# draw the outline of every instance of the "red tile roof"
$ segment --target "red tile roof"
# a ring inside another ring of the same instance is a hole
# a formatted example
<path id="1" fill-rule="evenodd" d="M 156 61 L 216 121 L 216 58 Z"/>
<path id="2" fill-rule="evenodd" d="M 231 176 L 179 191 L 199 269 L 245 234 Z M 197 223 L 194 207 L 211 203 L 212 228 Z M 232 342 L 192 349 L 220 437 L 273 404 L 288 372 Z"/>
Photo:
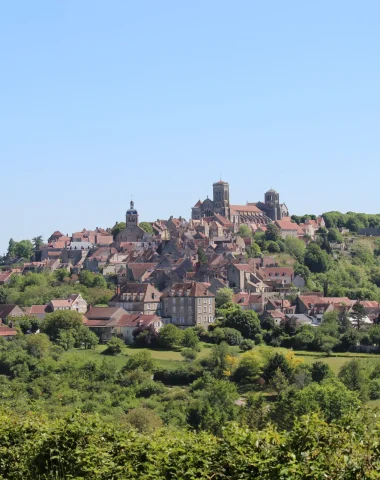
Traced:
<path id="1" fill-rule="evenodd" d="M 9 328 L 8 326 L 0 326 L 0 337 L 10 336 L 14 336 L 17 335 L 17 330 L 13 328 Z"/>

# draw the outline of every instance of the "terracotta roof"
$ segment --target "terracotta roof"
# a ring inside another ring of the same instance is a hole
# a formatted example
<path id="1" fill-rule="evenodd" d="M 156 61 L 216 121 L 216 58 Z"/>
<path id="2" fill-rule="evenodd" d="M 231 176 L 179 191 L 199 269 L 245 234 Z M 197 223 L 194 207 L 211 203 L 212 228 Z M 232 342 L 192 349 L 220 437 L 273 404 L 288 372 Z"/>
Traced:
<path id="1" fill-rule="evenodd" d="M 13 328 L 9 328 L 8 326 L 0 326 L 0 337 L 7 336 L 13 336 L 17 335 L 17 330 Z"/>
<path id="2" fill-rule="evenodd" d="M 252 265 L 246 264 L 234 264 L 234 267 L 239 270 L 242 271 L 248 272 L 250 273 L 254 273 L 254 269 Z"/>
<path id="3" fill-rule="evenodd" d="M 9 271 L 5 272 L 0 273 L 0 283 L 3 283 L 7 281 L 11 276 L 13 272 Z"/>
<path id="4" fill-rule="evenodd" d="M 215 297 L 212 293 L 207 290 L 205 284 L 197 282 L 188 282 L 186 283 L 179 283 L 175 284 L 170 287 L 168 287 L 167 291 L 163 295 L 163 297 L 181 296 L 200 297 Z"/>
<path id="5" fill-rule="evenodd" d="M 329 305 L 329 303 L 325 298 L 314 295 L 302 295 L 304 296 L 299 296 L 300 301 L 301 301 L 310 309 L 313 304 L 313 306 L 317 305 L 321 306 L 322 305 Z"/>
<path id="6" fill-rule="evenodd" d="M 58 237 L 58 236 L 60 237 L 65 236 L 59 231 L 55 231 L 51 236 L 51 237 L 55 236 Z"/>
<path id="7" fill-rule="evenodd" d="M 30 307 L 24 307 L 23 310 L 25 311 L 26 315 L 43 314 L 46 313 L 46 309 L 47 305 L 33 305 Z"/>
<path id="8" fill-rule="evenodd" d="M 149 326 L 151 323 L 156 322 L 160 322 L 161 320 L 158 316 L 154 315 L 133 315 L 125 314 L 127 315 L 124 315 L 117 321 L 117 325 L 121 327 L 128 327 Z"/>
<path id="9" fill-rule="evenodd" d="M 231 214 L 235 214 L 244 212 L 245 213 L 258 213 L 262 214 L 263 212 L 255 205 L 231 205 L 230 208 Z"/>
<path id="10" fill-rule="evenodd" d="M 195 204 L 193 208 L 199 208 L 202 204 L 201 200 L 198 200 L 196 204 Z"/>
<path id="11" fill-rule="evenodd" d="M 279 310 L 272 310 L 268 311 L 268 313 L 271 317 L 275 318 L 279 318 L 281 319 L 285 318 L 285 314 Z"/>
<path id="12" fill-rule="evenodd" d="M 280 229 L 281 230 L 296 231 L 301 233 L 302 234 L 303 232 L 301 228 L 295 223 L 288 220 L 279 220 L 275 221 L 275 223 Z"/>
<path id="13" fill-rule="evenodd" d="M 54 308 L 59 307 L 70 307 L 72 304 L 72 302 L 66 299 L 52 299 L 50 302 L 51 304 Z"/>

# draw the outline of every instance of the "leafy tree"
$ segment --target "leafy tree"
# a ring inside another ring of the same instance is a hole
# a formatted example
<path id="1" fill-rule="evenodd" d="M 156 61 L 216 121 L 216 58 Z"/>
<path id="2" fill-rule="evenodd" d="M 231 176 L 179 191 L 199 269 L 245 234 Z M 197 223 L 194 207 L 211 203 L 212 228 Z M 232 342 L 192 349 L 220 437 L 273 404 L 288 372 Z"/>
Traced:
<path id="1" fill-rule="evenodd" d="M 107 348 L 103 352 L 104 355 L 108 355 L 115 356 L 119 354 L 123 351 L 125 345 L 123 341 L 119 338 L 114 336 L 107 343 Z"/>
<path id="2" fill-rule="evenodd" d="M 46 333 L 53 342 L 59 337 L 60 330 L 64 330 L 71 331 L 74 337 L 77 331 L 79 331 L 82 326 L 82 316 L 78 312 L 69 310 L 59 310 L 52 313 L 48 313 L 45 318 L 41 323 L 40 329 L 42 333 Z"/>
<path id="3" fill-rule="evenodd" d="M 167 324 L 160 329 L 158 336 L 158 343 L 161 348 L 169 349 L 173 349 L 178 348 L 181 344 L 182 339 L 183 335 L 183 331 L 178 328 L 172 324 Z"/>
<path id="4" fill-rule="evenodd" d="M 245 224 L 241 224 L 239 227 L 238 234 L 242 237 L 250 237 L 252 236 L 252 232 L 251 228 L 247 225 Z"/>
<path id="5" fill-rule="evenodd" d="M 7 256 L 10 258 L 21 258 L 30 259 L 33 253 L 33 245 L 31 241 L 29 240 L 22 240 L 18 242 L 14 242 L 12 238 L 9 243 L 8 251 Z"/>
<path id="6" fill-rule="evenodd" d="M 286 379 L 291 379 L 293 372 L 293 370 L 285 356 L 280 353 L 275 353 L 269 360 L 265 367 L 263 371 L 263 377 L 268 383 L 272 380 L 278 368 L 282 373 L 283 373 Z"/>
<path id="7" fill-rule="evenodd" d="M 191 348 L 185 348 L 181 350 L 181 354 L 184 358 L 185 360 L 190 361 L 195 360 L 197 356 L 197 351 Z"/>
<path id="8" fill-rule="evenodd" d="M 248 339 L 244 339 L 241 343 L 240 346 L 240 350 L 244 352 L 247 351 L 252 350 L 255 346 L 255 342 L 252 340 Z"/>
<path id="9" fill-rule="evenodd" d="M 215 303 L 217 308 L 219 308 L 226 304 L 231 303 L 233 300 L 233 290 L 229 288 L 221 288 L 216 292 L 215 299 Z"/>
<path id="10" fill-rule="evenodd" d="M 327 238 L 329 242 L 335 243 L 339 243 L 339 244 L 343 243 L 343 237 L 339 230 L 334 228 L 330 228 L 328 231 Z"/>
<path id="11" fill-rule="evenodd" d="M 154 232 L 151 224 L 147 222 L 140 222 L 139 225 L 144 231 L 150 235 L 154 235 Z"/>
<path id="12" fill-rule="evenodd" d="M 279 393 L 287 388 L 289 385 L 288 379 L 280 368 L 277 368 L 269 383 L 270 387 L 276 392 Z"/>
<path id="13" fill-rule="evenodd" d="M 21 330 L 23 334 L 30 333 L 34 333 L 39 329 L 40 323 L 40 322 L 36 317 L 32 316 L 24 315 L 26 316 L 18 317 L 14 319 L 16 326 L 18 326 Z"/>
<path id="14" fill-rule="evenodd" d="M 306 250 L 305 244 L 303 241 L 295 237 L 289 236 L 288 235 L 285 239 L 285 251 L 298 261 L 298 262 L 303 263 L 305 254 L 305 248 Z"/>
<path id="15" fill-rule="evenodd" d="M 243 340 L 242 334 L 237 330 L 233 328 L 231 328 L 225 327 L 227 328 L 223 328 L 224 336 L 224 338 L 228 345 L 232 346 L 236 345 L 240 345 Z"/>
<path id="16" fill-rule="evenodd" d="M 181 341 L 182 346 L 195 350 L 199 349 L 199 338 L 197 334 L 193 329 L 189 328 L 183 332 L 183 335 Z"/>
<path id="17" fill-rule="evenodd" d="M 32 240 L 34 249 L 40 249 L 43 244 L 43 237 L 41 234 L 40 236 L 34 237 Z"/>
<path id="18" fill-rule="evenodd" d="M 26 342 L 26 348 L 28 353 L 34 357 L 40 359 L 47 356 L 50 353 L 51 343 L 49 339 L 46 335 L 42 334 L 31 334 L 27 335 Z"/>
<path id="19" fill-rule="evenodd" d="M 116 239 L 117 235 L 121 232 L 126 228 L 126 226 L 125 222 L 116 222 L 114 226 L 111 231 L 112 234 L 114 239 Z"/>
<path id="20" fill-rule="evenodd" d="M 333 373 L 331 369 L 328 364 L 322 361 L 317 361 L 312 364 L 311 371 L 311 375 L 313 383 L 314 382 L 320 383 L 328 378 L 332 377 Z"/>
<path id="21" fill-rule="evenodd" d="M 270 241 L 277 242 L 280 238 L 280 231 L 277 226 L 273 223 L 269 223 L 271 224 L 268 224 L 265 233 L 265 239 L 268 243 Z"/>
<path id="22" fill-rule="evenodd" d="M 58 345 L 66 351 L 74 347 L 76 341 L 73 333 L 72 330 L 60 330 L 57 339 L 55 340 L 57 344 Z"/>
<path id="23" fill-rule="evenodd" d="M 144 347 L 152 347 L 156 346 L 158 339 L 158 334 L 153 325 L 145 326 L 142 325 L 134 330 L 132 334 L 134 338 L 134 342 L 137 346 Z"/>
<path id="24" fill-rule="evenodd" d="M 156 362 L 149 351 L 143 350 L 132 356 L 129 356 L 125 365 L 122 370 L 123 372 L 128 371 L 133 371 L 141 368 L 144 372 L 153 372 L 156 368 Z"/>
<path id="25" fill-rule="evenodd" d="M 322 250 L 316 243 L 310 243 L 306 248 L 305 257 L 304 262 L 306 267 L 308 267 L 311 272 L 315 273 L 326 272 L 330 265 L 330 261 L 327 253 Z"/>
<path id="26" fill-rule="evenodd" d="M 233 377 L 236 382 L 241 383 L 247 384 L 256 383 L 260 378 L 262 374 L 265 362 L 265 360 L 258 350 L 254 349 L 247 352 L 240 357 L 239 363 L 234 373 Z"/>
<path id="27" fill-rule="evenodd" d="M 360 302 L 356 302 L 354 306 L 352 307 L 351 316 L 354 325 L 357 330 L 360 330 L 361 326 L 363 325 L 366 314 L 365 310 L 363 306 Z"/>
<path id="28" fill-rule="evenodd" d="M 6 257 L 11 259 L 16 257 L 16 248 L 17 242 L 14 241 L 12 237 L 9 241 L 7 253 Z"/>
<path id="29" fill-rule="evenodd" d="M 270 253 L 280 253 L 281 250 L 279 244 L 273 241 L 266 241 L 264 246 L 266 251 L 267 250 Z"/>
<path id="30" fill-rule="evenodd" d="M 76 336 L 76 345 L 77 343 L 79 347 L 83 345 L 85 349 L 94 349 L 99 342 L 99 339 L 97 335 L 88 328 L 85 326 L 83 326 L 77 331 Z"/>
<path id="31" fill-rule="evenodd" d="M 92 287 L 101 288 L 106 288 L 107 284 L 105 278 L 100 274 L 96 274 L 88 270 L 82 270 L 79 275 L 79 279 L 80 283 L 90 288 Z"/>
<path id="32" fill-rule="evenodd" d="M 198 261 L 202 264 L 203 263 L 208 263 L 208 260 L 206 255 L 202 247 L 198 247 L 197 253 L 198 257 Z"/>
<path id="33" fill-rule="evenodd" d="M 369 330 L 368 331 L 369 336 L 371 340 L 372 344 L 379 346 L 380 344 L 380 325 L 378 324 L 371 326 Z"/>
<path id="34" fill-rule="evenodd" d="M 197 398 L 190 405 L 188 413 L 188 420 L 190 425 L 196 429 L 208 430 L 216 434 L 221 433 L 224 424 L 229 421 L 235 420 L 237 416 L 237 407 L 235 403 L 239 396 L 234 384 L 225 380 L 216 380 L 214 379 L 197 392 Z"/>
<path id="35" fill-rule="evenodd" d="M 249 259 L 250 258 L 255 258 L 260 257 L 261 253 L 262 253 L 261 250 L 260 246 L 257 243 L 253 242 L 246 248 L 246 251 Z"/>
<path id="36" fill-rule="evenodd" d="M 338 377 L 347 388 L 358 393 L 360 399 L 364 401 L 368 399 L 369 392 L 368 383 L 368 372 L 366 372 L 365 364 L 357 359 L 353 359 L 342 366 L 339 373 Z"/>
<path id="37" fill-rule="evenodd" d="M 256 312 L 250 310 L 246 311 L 240 309 L 231 312 L 227 314 L 225 320 L 222 321 L 224 327 L 234 328 L 240 332 L 244 338 L 254 339 L 256 334 L 261 333 L 260 322 Z"/>

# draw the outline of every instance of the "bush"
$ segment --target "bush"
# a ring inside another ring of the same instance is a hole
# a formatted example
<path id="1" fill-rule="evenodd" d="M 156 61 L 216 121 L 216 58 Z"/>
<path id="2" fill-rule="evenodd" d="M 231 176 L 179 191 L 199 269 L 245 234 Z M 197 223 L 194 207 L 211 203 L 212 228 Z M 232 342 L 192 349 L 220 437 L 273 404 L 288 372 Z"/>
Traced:
<path id="1" fill-rule="evenodd" d="M 239 345 L 242 343 L 243 339 L 242 335 L 238 330 L 231 328 L 223 328 L 224 336 L 224 340 L 231 346 Z"/>
<path id="2" fill-rule="evenodd" d="M 183 335 L 183 331 L 178 328 L 172 324 L 167 324 L 159 330 L 158 339 L 158 343 L 161 348 L 169 349 L 173 349 L 178 348 L 181 344 L 182 339 Z"/>
<path id="3" fill-rule="evenodd" d="M 202 369 L 195 369 L 184 365 L 177 368 L 173 370 L 159 370 L 154 373 L 154 381 L 161 381 L 165 385 L 176 386 L 189 385 L 202 376 Z"/>
<path id="4" fill-rule="evenodd" d="M 107 349 L 102 353 L 105 355 L 110 355 L 114 356 L 121 353 L 125 345 L 123 341 L 120 338 L 114 337 L 107 343 Z"/>
<path id="5" fill-rule="evenodd" d="M 197 355 L 198 352 L 196 350 L 189 348 L 183 348 L 181 352 L 181 354 L 184 358 L 186 360 L 191 361 L 196 359 Z"/>
<path id="6" fill-rule="evenodd" d="M 241 343 L 240 345 L 240 349 L 241 351 L 245 351 L 252 350 L 255 346 L 255 342 L 252 340 L 248 339 L 244 339 Z"/>
<path id="7" fill-rule="evenodd" d="M 373 379 L 369 384 L 369 398 L 372 400 L 376 400 L 380 398 L 380 379 Z"/>

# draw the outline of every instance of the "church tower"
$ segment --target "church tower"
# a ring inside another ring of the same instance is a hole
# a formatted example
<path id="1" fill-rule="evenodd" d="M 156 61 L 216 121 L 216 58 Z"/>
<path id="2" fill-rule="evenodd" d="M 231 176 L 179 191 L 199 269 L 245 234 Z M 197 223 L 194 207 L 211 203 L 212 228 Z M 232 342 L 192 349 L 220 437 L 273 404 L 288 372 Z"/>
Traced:
<path id="1" fill-rule="evenodd" d="M 279 193 L 272 189 L 269 189 L 265 194 L 265 205 L 267 206 L 268 212 L 268 216 L 274 221 L 278 220 L 279 208 L 280 204 L 279 203 Z"/>
<path id="2" fill-rule="evenodd" d="M 230 211 L 229 188 L 229 184 L 221 180 L 213 184 L 213 202 L 214 214 L 220 214 L 230 220 Z"/>
<path id="3" fill-rule="evenodd" d="M 127 210 L 126 215 L 126 226 L 129 227 L 138 226 L 139 224 L 139 216 L 137 211 L 134 207 L 134 203 L 132 200 L 130 203 L 130 209 Z"/>

